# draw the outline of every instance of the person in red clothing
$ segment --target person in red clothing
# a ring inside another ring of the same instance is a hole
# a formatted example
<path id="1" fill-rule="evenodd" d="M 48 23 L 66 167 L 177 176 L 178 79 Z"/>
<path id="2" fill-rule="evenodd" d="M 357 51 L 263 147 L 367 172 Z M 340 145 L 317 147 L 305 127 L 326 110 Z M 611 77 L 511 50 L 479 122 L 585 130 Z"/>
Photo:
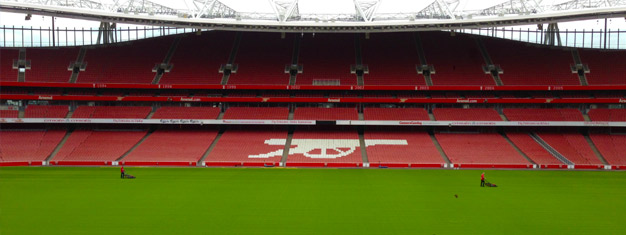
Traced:
<path id="1" fill-rule="evenodd" d="M 485 174 L 484 171 L 481 175 L 481 185 L 479 186 L 484 187 L 485 185 Z"/>
<path id="2" fill-rule="evenodd" d="M 121 168 L 121 178 L 123 179 L 125 176 L 125 171 L 123 165 Z"/>

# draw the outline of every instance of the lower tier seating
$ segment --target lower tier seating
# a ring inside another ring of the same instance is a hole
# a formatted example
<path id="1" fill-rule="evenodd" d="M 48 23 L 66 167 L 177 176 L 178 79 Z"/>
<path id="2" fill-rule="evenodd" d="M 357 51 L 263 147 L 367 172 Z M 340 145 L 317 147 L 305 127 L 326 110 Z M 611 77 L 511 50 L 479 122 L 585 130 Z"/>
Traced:
<path id="1" fill-rule="evenodd" d="M 0 130 L 0 162 L 36 161 L 43 161 L 48 157 L 57 146 L 64 136 L 66 132 L 63 130 L 50 130 L 46 131 L 38 130 L 29 131 L 19 130 Z"/>
<path id="2" fill-rule="evenodd" d="M 157 130 L 149 136 L 136 148 L 121 161 L 125 162 L 197 162 L 202 157 L 213 141 L 218 131 L 173 130 Z"/>
<path id="3" fill-rule="evenodd" d="M 125 153 L 146 135 L 146 131 L 110 131 L 88 130 L 77 130 L 72 133 L 58 153 L 51 161 L 115 161 Z"/>
<path id="4" fill-rule="evenodd" d="M 360 150 L 359 137 L 355 130 L 348 129 L 344 130 L 332 129 L 322 129 L 318 128 L 310 129 L 303 128 L 298 129 L 294 132 L 289 155 L 287 159 L 287 166 L 294 166 L 299 163 L 356 163 L 362 163 L 362 158 Z"/>
<path id="5" fill-rule="evenodd" d="M 593 152 L 591 148 L 585 139 L 581 134 L 573 133 L 537 133 L 541 138 L 558 152 L 569 160 L 576 164 L 581 164 L 585 165 L 592 164 L 597 164 L 599 165 L 603 163 L 598 159 Z"/>
<path id="6" fill-rule="evenodd" d="M 436 137 L 444 151 L 452 163 L 457 164 L 530 164 L 527 160 L 514 149 L 501 135 L 492 133 L 437 133 Z"/>
<path id="7" fill-rule="evenodd" d="M 544 148 L 531 138 L 528 133 L 518 133 L 515 132 L 511 133 L 507 133 L 508 138 L 525 154 L 533 161 L 537 164 L 543 165 L 544 164 L 564 164 L 552 155 Z"/>
<path id="8" fill-rule="evenodd" d="M 398 163 L 413 164 L 445 164 L 444 160 L 436 148 L 428 133 L 422 132 L 395 130 L 366 130 L 364 134 L 368 160 L 372 164 L 379 164 L 381 165 Z"/>
<path id="9" fill-rule="evenodd" d="M 247 129 L 229 129 L 224 132 L 213 149 L 205 160 L 206 164 L 222 162 L 229 162 L 234 164 L 239 164 L 243 162 L 250 162 L 276 164 L 281 160 L 287 137 L 287 130 L 255 129 L 245 128 Z"/>
<path id="10" fill-rule="evenodd" d="M 592 140 L 599 151 L 605 159 L 610 165 L 626 165 L 626 135 L 612 134 L 589 134 Z"/>

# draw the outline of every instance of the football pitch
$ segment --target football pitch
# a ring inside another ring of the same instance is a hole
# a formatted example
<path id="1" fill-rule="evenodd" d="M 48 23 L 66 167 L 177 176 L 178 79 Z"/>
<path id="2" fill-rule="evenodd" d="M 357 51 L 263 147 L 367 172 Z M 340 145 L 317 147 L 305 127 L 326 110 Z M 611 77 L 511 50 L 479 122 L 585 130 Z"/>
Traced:
<path id="1" fill-rule="evenodd" d="M 73 167 L 0 167 L 0 234 L 307 234 L 624 234 L 626 218 L 626 172 L 576 171 L 535 171 L 485 170 L 487 180 L 497 184 L 498 188 L 480 188 L 480 170 L 335 169 L 229 168 L 127 168 L 127 173 L 135 175 L 136 179 L 120 179 L 119 168 Z"/>

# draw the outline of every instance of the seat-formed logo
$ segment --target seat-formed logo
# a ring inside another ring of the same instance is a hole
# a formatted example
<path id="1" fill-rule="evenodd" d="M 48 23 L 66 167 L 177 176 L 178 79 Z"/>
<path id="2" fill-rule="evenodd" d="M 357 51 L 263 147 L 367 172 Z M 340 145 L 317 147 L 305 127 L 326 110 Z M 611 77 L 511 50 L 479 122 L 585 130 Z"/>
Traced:
<path id="1" fill-rule="evenodd" d="M 289 155 L 300 154 L 310 158 L 323 159 L 333 159 L 347 156 L 353 153 L 360 144 L 358 139 L 292 139 L 291 146 L 289 150 Z M 377 145 L 408 145 L 407 140 L 371 139 L 369 140 L 365 140 L 365 146 L 367 147 Z M 249 155 L 248 158 L 269 158 L 283 155 L 283 148 L 269 153 L 255 155 Z M 286 143 L 286 139 L 268 139 L 263 142 L 268 145 L 284 146 Z M 313 153 L 315 150 L 319 150 L 319 153 Z"/>

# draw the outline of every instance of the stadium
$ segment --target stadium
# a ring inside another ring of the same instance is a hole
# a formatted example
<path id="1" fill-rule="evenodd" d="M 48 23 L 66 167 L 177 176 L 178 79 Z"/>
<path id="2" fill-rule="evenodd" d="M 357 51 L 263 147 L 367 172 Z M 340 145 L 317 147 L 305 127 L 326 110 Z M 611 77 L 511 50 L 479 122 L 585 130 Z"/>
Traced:
<path id="1" fill-rule="evenodd" d="M 517 234 L 540 233 L 573 234 L 623 234 L 626 186 L 626 31 L 607 27 L 626 22 L 625 1 L 471 1 L 467 0 L 385 1 L 329 1 L 324 8 L 305 0 L 246 2 L 244 7 L 228 0 L 184 0 L 184 7 L 157 1 L 72 1 L 0 0 L 0 14 L 23 17 L 20 28 L 2 21 L 0 51 L 0 234 L 103 234 L 118 233 L 161 234 L 213 233 L 222 234 Z M 564 24 L 593 21 L 604 28 L 597 30 L 560 29 Z M 498 188 L 478 187 L 481 173 Z M 58 25 L 85 21 L 96 24 L 92 28 Z M 26 25 L 40 18 L 53 25 L 38 28 Z M 136 179 L 120 179 L 120 167 L 128 174 Z"/>

